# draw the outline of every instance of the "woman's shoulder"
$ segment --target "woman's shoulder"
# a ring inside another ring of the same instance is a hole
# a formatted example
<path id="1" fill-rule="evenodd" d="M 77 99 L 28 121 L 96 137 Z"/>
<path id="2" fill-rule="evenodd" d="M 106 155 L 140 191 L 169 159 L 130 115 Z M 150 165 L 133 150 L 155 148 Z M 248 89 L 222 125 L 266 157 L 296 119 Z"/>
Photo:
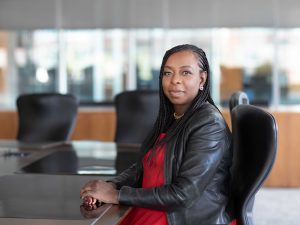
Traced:
<path id="1" fill-rule="evenodd" d="M 194 117 L 198 119 L 200 116 L 203 120 L 204 119 L 214 118 L 223 120 L 223 117 L 220 111 L 213 105 L 207 102 L 200 107 L 196 110 L 192 117 Z"/>
<path id="2" fill-rule="evenodd" d="M 207 124 L 217 124 L 222 127 L 226 127 L 226 123 L 220 111 L 213 105 L 207 102 L 208 103 L 205 103 L 195 111 L 191 117 L 190 124 L 190 125 L 195 126 L 199 126 Z"/>

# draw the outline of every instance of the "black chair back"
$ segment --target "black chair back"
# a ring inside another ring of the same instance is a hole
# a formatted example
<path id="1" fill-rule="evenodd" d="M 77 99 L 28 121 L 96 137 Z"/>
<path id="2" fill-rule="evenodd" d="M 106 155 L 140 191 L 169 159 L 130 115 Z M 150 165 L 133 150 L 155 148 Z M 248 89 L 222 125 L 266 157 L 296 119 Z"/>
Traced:
<path id="1" fill-rule="evenodd" d="M 252 225 L 252 208 L 255 195 L 269 174 L 275 160 L 277 148 L 277 127 L 274 117 L 269 113 L 255 106 L 246 104 L 240 104 L 233 108 L 231 113 L 233 140 L 233 156 L 232 175 L 230 205 L 234 212 L 238 225 Z"/>
<path id="2" fill-rule="evenodd" d="M 144 90 L 137 90 L 133 91 L 126 91 L 119 94 L 115 97 L 115 102 L 117 122 L 115 140 L 117 143 L 128 144 L 141 144 L 144 140 L 150 131 L 154 126 L 157 116 L 159 108 L 159 95 L 158 91 Z"/>
<path id="3" fill-rule="evenodd" d="M 69 94 L 49 93 L 39 93 L 35 94 L 28 94 L 20 95 L 17 100 L 17 105 L 19 124 L 17 136 L 17 140 L 30 143 L 39 142 L 66 141 L 70 139 L 76 121 L 78 106 L 78 100 L 74 96 Z"/>

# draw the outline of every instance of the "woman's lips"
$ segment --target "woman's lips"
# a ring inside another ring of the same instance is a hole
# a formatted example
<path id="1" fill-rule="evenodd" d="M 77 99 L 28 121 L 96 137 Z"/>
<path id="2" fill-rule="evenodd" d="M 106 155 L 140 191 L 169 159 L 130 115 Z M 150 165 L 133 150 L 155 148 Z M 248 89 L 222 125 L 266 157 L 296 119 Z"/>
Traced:
<path id="1" fill-rule="evenodd" d="M 180 90 L 171 90 L 173 91 L 169 91 L 170 95 L 170 96 L 174 97 L 178 97 L 182 96 L 184 92 Z"/>

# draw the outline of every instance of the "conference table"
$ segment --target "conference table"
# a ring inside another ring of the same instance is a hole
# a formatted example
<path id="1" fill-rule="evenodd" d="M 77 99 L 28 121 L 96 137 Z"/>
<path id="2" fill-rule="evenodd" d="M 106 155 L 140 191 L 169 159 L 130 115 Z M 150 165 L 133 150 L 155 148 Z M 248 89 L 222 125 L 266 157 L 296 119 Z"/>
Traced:
<path id="1" fill-rule="evenodd" d="M 100 225 L 114 225 L 118 223 L 131 208 L 127 206 L 108 204 L 103 204 L 96 209 L 90 211 L 85 209 L 82 205 L 82 201 L 79 196 L 79 190 L 87 181 L 100 178 L 105 180 L 115 176 L 137 160 L 139 147 L 138 145 L 122 145 L 110 142 L 90 141 L 78 141 L 55 143 L 48 143 L 28 144 L 22 143 L 12 140 L 0 140 L 0 225 L 4 224 L 15 225 L 32 225 L 43 224 L 52 225 L 56 224 L 67 225 L 87 224 Z"/>

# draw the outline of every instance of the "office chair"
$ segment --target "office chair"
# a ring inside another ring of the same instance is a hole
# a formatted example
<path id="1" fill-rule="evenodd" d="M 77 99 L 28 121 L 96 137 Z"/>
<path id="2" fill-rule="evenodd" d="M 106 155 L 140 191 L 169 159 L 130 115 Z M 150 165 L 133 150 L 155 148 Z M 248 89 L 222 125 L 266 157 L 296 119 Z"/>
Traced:
<path id="1" fill-rule="evenodd" d="M 35 94 L 28 94 L 20 95 L 16 100 L 19 122 L 17 137 L 18 141 L 30 143 L 49 142 L 56 141 L 66 141 L 70 138 L 76 121 L 78 105 L 78 100 L 74 96 L 69 94 L 49 93 L 39 93 Z"/>
<path id="2" fill-rule="evenodd" d="M 230 98 L 229 104 L 230 112 L 231 112 L 234 107 L 241 104 L 249 104 L 249 100 L 247 95 L 246 93 L 241 91 L 236 91 L 238 92 L 233 93 Z"/>
<path id="3" fill-rule="evenodd" d="M 159 108 L 159 95 L 158 91 L 146 90 L 136 90 L 134 91 L 126 91 L 119 94 L 115 97 L 115 102 L 117 122 L 115 138 L 115 142 L 125 144 L 140 144 L 143 142 L 147 135 L 153 127 L 156 120 L 157 115 Z"/>
<path id="4" fill-rule="evenodd" d="M 247 104 L 238 104 L 233 106 L 231 114 L 233 141 L 233 164 L 231 170 L 232 175 L 230 200 L 229 205 L 234 212 L 234 216 L 236 219 L 237 225 L 252 225 L 252 211 L 255 195 L 260 188 L 270 172 L 275 160 L 277 148 L 277 126 L 274 117 L 269 113 L 255 106 Z M 245 97 L 244 93 L 239 93 L 231 97 L 239 100 L 241 96 Z"/>

